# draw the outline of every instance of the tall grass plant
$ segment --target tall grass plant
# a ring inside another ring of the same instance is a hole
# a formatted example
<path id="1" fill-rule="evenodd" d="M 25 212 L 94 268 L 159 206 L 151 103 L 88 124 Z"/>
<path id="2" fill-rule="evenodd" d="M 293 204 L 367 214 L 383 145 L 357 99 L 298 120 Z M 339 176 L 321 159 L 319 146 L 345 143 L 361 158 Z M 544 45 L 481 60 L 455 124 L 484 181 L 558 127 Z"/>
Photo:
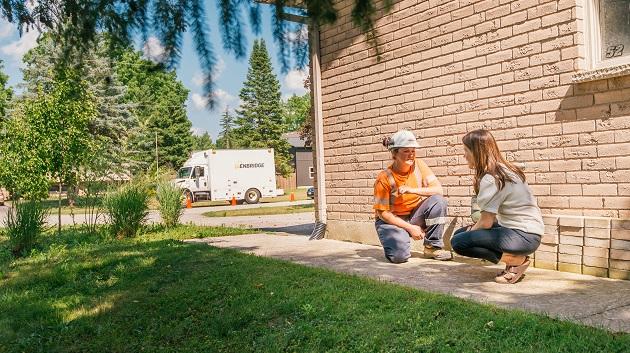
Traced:
<path id="1" fill-rule="evenodd" d="M 110 233 L 118 238 L 133 237 L 139 233 L 147 218 L 148 214 L 148 205 L 149 197 L 146 186 L 140 184 L 129 184 L 121 187 L 116 191 L 106 195 L 103 202 L 108 215 L 108 221 Z"/>
<path id="2" fill-rule="evenodd" d="M 19 257 L 25 255 L 33 249 L 42 233 L 45 231 L 47 211 L 39 201 L 30 200 L 28 201 L 15 201 L 9 211 L 5 220 L 6 232 L 9 239 L 11 250 L 14 256 Z"/>
<path id="3" fill-rule="evenodd" d="M 178 187 L 168 182 L 162 182 L 157 185 L 156 196 L 159 203 L 159 211 L 163 222 L 166 227 L 169 228 L 173 227 L 179 224 L 179 220 L 183 212 L 182 205 L 183 197 L 182 190 Z"/>

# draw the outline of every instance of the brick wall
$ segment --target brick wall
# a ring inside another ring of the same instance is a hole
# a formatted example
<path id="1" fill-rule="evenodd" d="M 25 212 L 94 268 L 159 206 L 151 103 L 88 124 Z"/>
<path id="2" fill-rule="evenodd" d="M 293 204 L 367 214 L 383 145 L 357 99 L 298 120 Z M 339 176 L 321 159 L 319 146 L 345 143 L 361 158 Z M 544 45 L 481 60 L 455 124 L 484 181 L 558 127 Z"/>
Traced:
<path id="1" fill-rule="evenodd" d="M 395 3 L 390 14 L 376 14 L 381 56 L 378 61 L 376 51 L 352 24 L 349 16 L 353 0 L 338 2 L 339 20 L 335 25 L 323 27 L 320 33 L 326 176 L 329 236 L 376 243 L 372 222 L 372 187 L 375 176 L 390 163 L 390 155 L 379 142 L 402 127 L 415 131 L 422 148 L 417 151 L 443 183 L 449 201 L 450 229 L 468 221 L 472 176 L 464 161 L 460 138 L 468 131 L 484 127 L 491 130 L 508 159 L 522 164 L 544 214 L 562 216 L 580 216 L 581 222 L 590 217 L 608 217 L 612 234 L 612 219 L 630 219 L 630 76 L 573 84 L 572 76 L 585 67 L 582 10 L 575 0 L 542 1 L 528 0 L 507 0 L 401 1 Z M 562 224 L 554 234 L 561 240 L 546 251 L 555 254 L 555 268 L 576 263 L 577 245 L 562 242 Z M 630 260 L 627 245 L 610 240 L 607 261 Z M 587 243 L 581 242 L 580 267 L 592 257 Z M 615 221 L 627 234 L 630 224 Z M 622 249 L 610 250 L 613 243 Z"/>

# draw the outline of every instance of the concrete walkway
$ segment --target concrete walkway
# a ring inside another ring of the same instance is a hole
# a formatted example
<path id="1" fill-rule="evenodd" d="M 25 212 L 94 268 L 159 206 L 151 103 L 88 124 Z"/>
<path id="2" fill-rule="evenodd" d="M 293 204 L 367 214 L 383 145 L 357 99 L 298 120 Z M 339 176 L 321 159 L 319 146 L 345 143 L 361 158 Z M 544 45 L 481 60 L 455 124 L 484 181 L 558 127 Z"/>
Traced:
<path id="1" fill-rule="evenodd" d="M 630 281 L 614 280 L 576 274 L 530 268 L 523 282 L 513 285 L 501 285 L 493 282 L 493 276 L 503 267 L 496 265 L 483 265 L 478 261 L 456 257 L 455 261 L 445 262 L 423 259 L 416 253 L 408 263 L 398 265 L 390 264 L 385 259 L 380 247 L 325 239 L 309 241 L 307 237 L 294 235 L 284 236 L 278 235 L 257 234 L 238 236 L 189 240 L 192 242 L 201 242 L 218 247 L 231 248 L 253 254 L 287 260 L 308 266 L 329 268 L 334 271 L 361 275 L 385 281 L 397 283 L 427 291 L 443 293 L 483 303 L 491 304 L 510 309 L 521 309 L 607 329 L 613 331 L 630 332 Z"/>

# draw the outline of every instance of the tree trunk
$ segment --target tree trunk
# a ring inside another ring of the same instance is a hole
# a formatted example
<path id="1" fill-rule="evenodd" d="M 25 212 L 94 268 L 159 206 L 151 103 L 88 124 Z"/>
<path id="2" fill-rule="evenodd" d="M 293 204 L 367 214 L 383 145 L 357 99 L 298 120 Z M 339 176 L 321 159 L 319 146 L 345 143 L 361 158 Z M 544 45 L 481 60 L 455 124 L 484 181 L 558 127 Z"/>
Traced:
<path id="1" fill-rule="evenodd" d="M 61 235 L 61 211 L 62 203 L 61 199 L 62 185 L 61 178 L 59 178 L 58 187 L 58 235 Z"/>

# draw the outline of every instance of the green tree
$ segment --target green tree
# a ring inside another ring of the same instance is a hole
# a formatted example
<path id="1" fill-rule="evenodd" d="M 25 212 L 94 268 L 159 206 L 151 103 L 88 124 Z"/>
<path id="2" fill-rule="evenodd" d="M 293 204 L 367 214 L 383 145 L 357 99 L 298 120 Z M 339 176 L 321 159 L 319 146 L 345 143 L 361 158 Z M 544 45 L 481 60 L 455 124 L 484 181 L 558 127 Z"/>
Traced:
<path id="1" fill-rule="evenodd" d="M 156 163 L 173 168 L 179 168 L 184 161 L 189 157 L 193 147 L 193 140 L 190 130 L 192 125 L 187 116 L 185 103 L 189 92 L 177 78 L 175 71 L 168 71 L 162 66 L 142 58 L 140 52 L 126 50 L 121 56 L 116 65 L 120 81 L 127 87 L 125 99 L 132 107 L 132 112 L 138 120 L 139 126 L 137 133 L 132 137 L 131 142 L 134 158 L 142 169 L 155 169 Z M 156 137 L 158 154 L 156 157 Z"/>
<path id="2" fill-rule="evenodd" d="M 0 60 L 0 122 L 4 117 L 8 107 L 13 96 L 13 90 L 9 87 L 7 87 L 8 79 L 9 77 L 2 71 L 4 67 L 2 60 Z"/>
<path id="3" fill-rule="evenodd" d="M 76 60 L 72 68 L 66 68 L 66 72 L 73 71 L 75 76 L 80 78 L 81 83 L 86 85 L 86 89 L 94 99 L 97 116 L 89 122 L 89 130 L 96 142 L 100 143 L 99 152 L 92 159 L 90 169 L 97 165 L 103 170 L 99 173 L 124 172 L 125 166 L 129 166 L 130 160 L 128 154 L 128 139 L 137 126 L 137 120 L 132 114 L 131 109 L 132 105 L 125 101 L 126 88 L 120 81 L 114 66 L 117 54 L 109 51 L 108 41 L 104 36 L 99 39 L 98 45 L 86 53 L 82 61 Z M 54 63 L 63 59 L 64 55 L 61 45 L 54 42 L 52 36 L 45 34 L 38 41 L 38 45 L 25 54 L 24 59 L 25 67 L 23 71 L 24 79 L 27 90 L 24 94 L 32 96 L 37 94 L 41 90 L 50 91 L 55 83 L 57 68 Z"/>
<path id="4" fill-rule="evenodd" d="M 163 62 L 171 69 L 178 64 L 182 51 L 183 34 L 190 30 L 205 78 L 206 95 L 211 107 L 213 102 L 212 90 L 213 86 L 212 74 L 216 59 L 209 39 L 205 5 L 205 0 L 112 0 L 90 1 L 61 0 L 56 2 L 44 1 L 34 1 L 25 7 L 25 1 L 3 1 L 2 14 L 8 21 L 14 23 L 21 29 L 38 29 L 43 32 L 49 32 L 57 38 L 64 38 L 69 51 L 86 51 L 95 41 L 99 33 L 107 32 L 115 43 L 122 43 L 125 47 L 134 41 L 139 32 L 145 40 L 152 34 L 166 47 Z M 286 21 L 284 6 L 302 7 L 301 13 L 308 17 L 311 23 L 322 25 L 333 24 L 337 19 L 336 0 L 314 0 L 292 1 L 277 0 L 275 4 L 272 21 L 274 39 L 278 45 L 283 71 L 289 67 L 290 53 L 296 53 L 297 65 L 303 67 L 308 61 L 308 50 L 306 41 L 292 41 L 289 32 L 299 32 L 300 27 Z M 242 32 L 244 16 L 248 16 L 255 34 L 259 34 L 261 28 L 260 3 L 254 1 L 216 0 L 224 49 L 239 57 L 244 57 L 247 43 Z M 355 25 L 365 33 L 370 41 L 375 42 L 375 31 L 373 15 L 377 13 L 387 13 L 394 2 L 389 0 L 379 3 L 369 0 L 354 0 L 350 14 Z"/>
<path id="5" fill-rule="evenodd" d="M 196 151 L 206 150 L 215 148 L 215 145 L 214 145 L 211 137 L 208 132 L 205 132 L 201 135 L 192 135 L 193 139 L 193 150 Z"/>
<path id="6" fill-rule="evenodd" d="M 255 40 L 250 60 L 247 77 L 239 96 L 242 102 L 241 106 L 237 111 L 234 133 L 238 136 L 238 144 L 243 147 L 250 148 L 273 148 L 275 152 L 276 172 L 286 176 L 292 172 L 291 159 L 289 152 L 290 145 L 281 135 L 285 130 L 283 121 L 280 97 L 280 84 L 273 70 L 264 40 Z"/>
<path id="7" fill-rule="evenodd" d="M 22 104 L 16 104 L 11 116 L 4 120 L 0 121 L 0 184 L 10 192 L 14 200 L 22 197 L 28 199 L 41 199 L 47 197 L 49 186 L 49 179 L 46 174 L 47 166 L 45 156 L 38 151 L 40 144 L 40 134 L 28 122 L 24 115 Z"/>
<path id="8" fill-rule="evenodd" d="M 3 131 L 5 135 L 0 146 L 0 164 L 3 170 L 2 177 L 9 189 L 19 195 L 29 198 L 41 198 L 47 194 L 49 178 L 55 181 L 61 189 L 62 184 L 69 186 L 75 185 L 79 170 L 93 154 L 95 143 L 89 131 L 89 123 L 97 114 L 93 98 L 89 93 L 86 86 L 73 70 L 66 72 L 58 72 L 51 85 L 37 87 L 17 103 L 18 107 L 12 117 L 4 125 Z M 58 214 L 60 231 L 61 205 L 60 197 Z"/>
<path id="9" fill-rule="evenodd" d="M 229 112 L 228 108 L 226 108 L 220 122 L 221 130 L 219 139 L 217 139 L 217 147 L 226 149 L 230 149 L 235 147 L 235 137 L 233 133 L 234 123 L 234 118 Z"/>
<path id="10" fill-rule="evenodd" d="M 293 95 L 286 101 L 282 103 L 282 114 L 286 132 L 296 131 L 301 129 L 305 123 L 309 120 L 311 104 L 310 93 L 307 93 L 301 96 Z"/>

